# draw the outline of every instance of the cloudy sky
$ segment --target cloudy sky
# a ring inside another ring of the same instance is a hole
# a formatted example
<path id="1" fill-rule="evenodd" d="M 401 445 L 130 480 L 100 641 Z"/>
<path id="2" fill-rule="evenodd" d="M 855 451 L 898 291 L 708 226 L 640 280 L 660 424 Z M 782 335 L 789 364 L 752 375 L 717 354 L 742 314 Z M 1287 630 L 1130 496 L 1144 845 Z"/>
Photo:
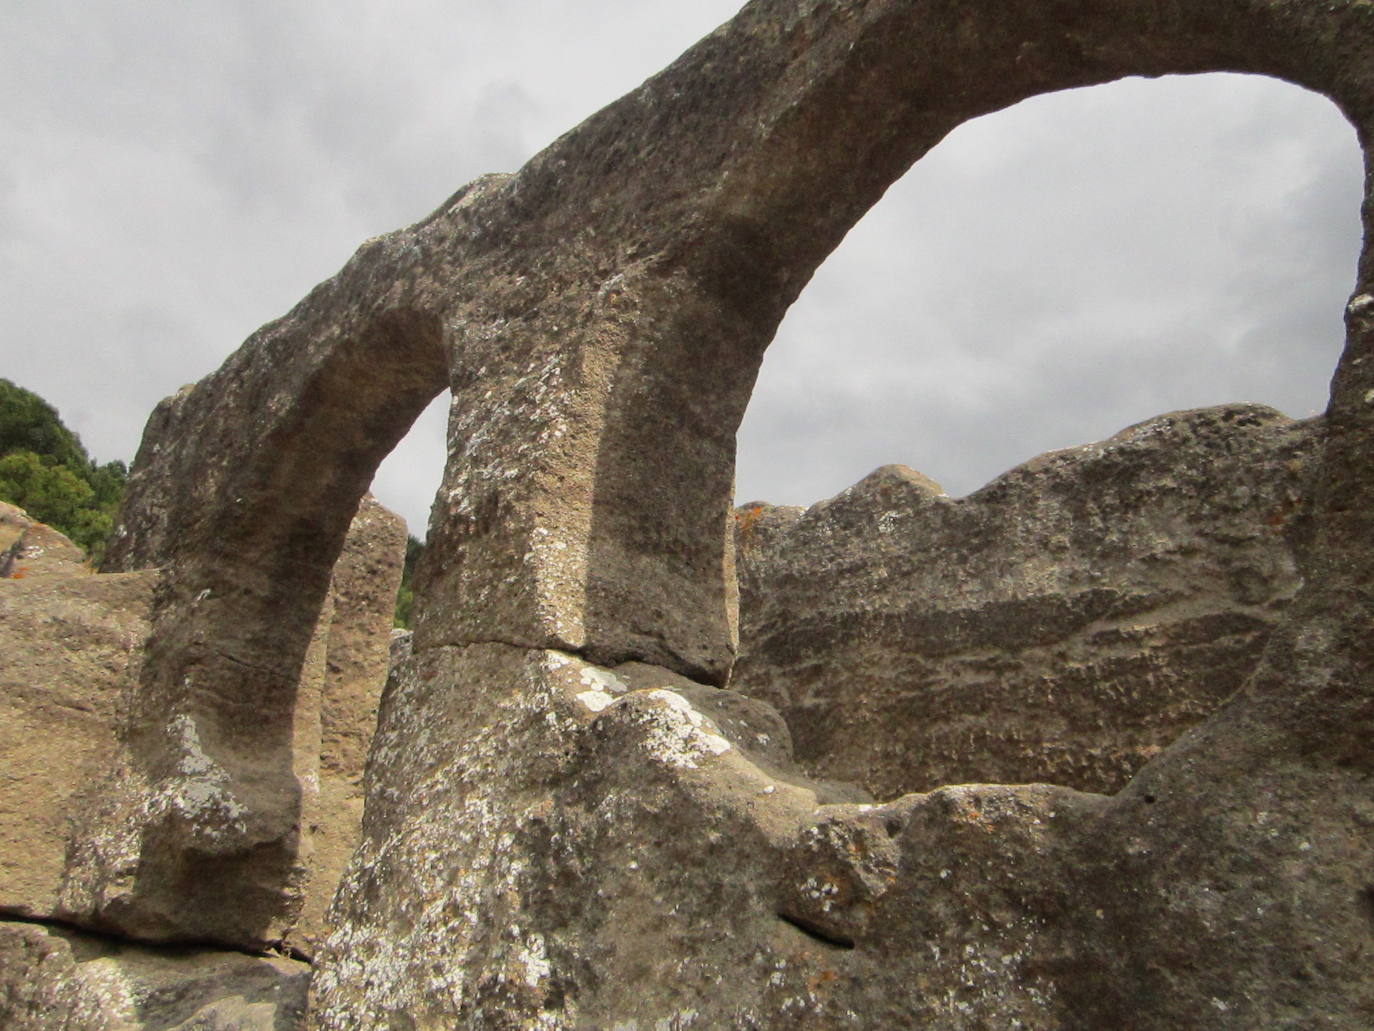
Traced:
<path id="1" fill-rule="evenodd" d="M 132 458 L 146 416 L 157 400 L 214 369 L 247 335 L 337 270 L 363 239 L 416 220 L 478 173 L 513 170 L 552 139 L 653 73 L 736 10 L 737 0 L 278 0 L 188 4 L 181 0 L 0 0 L 0 374 L 49 398 L 98 459 Z M 961 495 L 1036 453 L 1100 438 L 1160 412 L 1232 400 L 1259 400 L 1301 417 L 1321 409 L 1341 343 L 1340 313 L 1354 280 L 1361 173 L 1353 132 L 1328 101 L 1284 84 L 1234 75 L 1126 82 L 1036 99 L 958 129 L 890 191 L 820 271 L 779 331 L 740 435 L 739 497 L 802 505 L 837 492 L 882 463 L 904 462 Z M 375 491 L 421 532 L 442 465 L 443 411 L 434 407 L 378 474 Z"/>

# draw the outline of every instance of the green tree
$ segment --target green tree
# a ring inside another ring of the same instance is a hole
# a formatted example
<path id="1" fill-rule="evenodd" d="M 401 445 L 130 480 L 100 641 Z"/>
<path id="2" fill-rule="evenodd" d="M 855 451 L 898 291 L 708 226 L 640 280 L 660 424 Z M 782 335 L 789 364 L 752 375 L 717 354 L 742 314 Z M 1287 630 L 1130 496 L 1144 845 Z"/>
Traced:
<path id="1" fill-rule="evenodd" d="M 0 378 L 0 455 L 28 451 L 73 469 L 90 465 L 90 461 L 78 437 L 64 426 L 55 409 L 40 397 L 6 379 Z"/>
<path id="2" fill-rule="evenodd" d="M 95 495 L 90 485 L 64 465 L 57 464 L 29 450 L 20 450 L 0 457 L 0 498 L 25 509 L 31 517 L 60 529 L 74 525 L 81 513 L 90 508 Z"/>
<path id="3" fill-rule="evenodd" d="M 89 557 L 97 563 L 101 557 L 126 489 L 127 468 L 121 460 L 97 466 L 88 456 L 78 437 L 63 424 L 56 410 L 40 397 L 6 379 L 0 379 L 0 500 L 22 507 L 35 519 L 53 526 L 87 551 Z"/>

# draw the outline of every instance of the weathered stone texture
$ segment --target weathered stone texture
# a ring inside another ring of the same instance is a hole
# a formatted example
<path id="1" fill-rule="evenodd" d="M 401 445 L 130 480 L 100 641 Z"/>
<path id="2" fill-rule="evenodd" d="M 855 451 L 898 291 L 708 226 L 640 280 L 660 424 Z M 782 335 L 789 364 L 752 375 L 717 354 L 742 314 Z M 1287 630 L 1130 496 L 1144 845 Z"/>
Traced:
<path id="1" fill-rule="evenodd" d="M 58 913 L 69 921 L 150 941 L 212 941 L 249 949 L 285 944 L 308 954 L 324 931 L 326 912 L 340 873 L 358 838 L 363 754 L 375 723 L 377 700 L 386 677 L 388 639 L 407 538 L 403 521 L 367 496 L 357 507 L 296 684 L 290 686 L 291 719 L 279 726 L 281 701 L 264 712 L 235 706 L 236 734 L 267 739 L 286 734 L 290 744 L 291 793 L 273 804 L 278 820 L 292 820 L 282 835 L 260 840 L 256 849 L 240 852 L 237 845 L 253 829 L 246 823 L 247 803 L 238 796 L 238 769 L 252 785 L 256 753 L 235 754 L 232 768 L 221 765 L 207 736 L 213 728 L 176 709 L 166 715 L 165 736 L 176 739 L 179 757 L 173 767 L 150 765 L 138 749 L 143 733 L 139 698 L 147 684 L 146 673 L 124 683 L 126 708 L 134 711 L 120 728 L 120 748 L 111 763 L 114 772 L 85 795 L 73 828 Z M 236 895 L 226 892 L 228 882 L 239 884 Z"/>
<path id="2" fill-rule="evenodd" d="M 391 630 L 406 546 L 407 531 L 403 520 L 367 495 L 361 504 L 332 575 L 329 603 L 317 637 L 321 643 L 317 719 L 300 754 L 311 759 L 303 810 L 306 878 L 300 915 L 286 941 L 292 949 L 311 955 L 328 929 L 326 914 L 346 864 L 358 844 L 363 807 L 363 770 L 377 718 L 377 709 L 389 666 Z"/>
<path id="3" fill-rule="evenodd" d="M 815 774 L 856 781 L 883 799 L 954 782 L 1055 783 L 1090 791 L 1116 791 L 1147 760 L 1218 707 L 1253 671 L 1276 623 L 1301 585 L 1298 553 L 1307 538 L 1313 469 L 1323 433 L 1321 419 L 1297 423 L 1258 405 L 1232 405 L 1153 418 L 1104 442 L 1046 455 L 1009 472 L 968 497 L 954 500 L 908 468 L 885 466 L 838 496 L 804 511 L 747 505 L 736 512 L 742 644 L 730 686 L 774 705 L 790 724 L 800 762 Z"/>
<path id="4" fill-rule="evenodd" d="M 766 707 L 651 666 L 596 667 L 565 654 L 493 645 L 423 651 L 398 667 L 388 691 L 370 765 L 365 837 L 338 900 L 337 927 L 317 961 L 311 1026 L 330 1031 L 395 1027 L 571 1029 L 1017 1027 L 1029 1029 L 1363 1027 L 1374 1012 L 1374 986 L 1363 971 L 1369 934 L 1363 895 L 1371 811 L 1361 772 L 1317 770 L 1273 734 L 1250 726 L 1244 745 L 1233 736 L 1234 711 L 1161 754 L 1128 790 L 1112 798 L 1049 785 L 945 787 L 877 806 L 847 802 L 800 779 L 786 756 L 786 730 Z"/>
<path id="5" fill-rule="evenodd" d="M 337 903 L 338 926 L 321 954 L 313 986 L 315 1027 L 341 1030 L 413 1023 L 420 1027 L 653 1027 L 657 1019 L 678 1020 L 682 1026 L 727 1027 L 729 1016 L 752 1012 L 757 1020 L 821 969 L 813 942 L 774 913 L 773 883 L 790 836 L 822 803 L 841 799 L 801 779 L 788 756 L 787 728 L 766 706 L 647 664 L 596 667 L 573 655 L 493 645 L 424 650 L 398 665 L 389 684 L 369 766 L 365 836 Z M 722 992 L 717 980 L 728 965 L 741 982 Z M 760 966 L 793 954 L 796 969 Z"/>
<path id="6" fill-rule="evenodd" d="M 9 1031 L 294 1031 L 302 1025 L 310 967 L 290 960 L 197 949 L 153 949 L 31 924 L 0 923 L 0 1026 Z"/>

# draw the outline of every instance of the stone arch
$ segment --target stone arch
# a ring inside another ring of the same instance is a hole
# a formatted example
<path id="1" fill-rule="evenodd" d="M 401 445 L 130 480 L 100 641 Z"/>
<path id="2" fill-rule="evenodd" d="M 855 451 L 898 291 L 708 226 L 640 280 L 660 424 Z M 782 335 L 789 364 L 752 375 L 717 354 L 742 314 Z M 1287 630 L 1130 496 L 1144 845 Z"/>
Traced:
<path id="1" fill-rule="evenodd" d="M 426 325 L 425 340 L 444 339 L 454 404 L 448 465 L 431 522 L 431 544 L 417 588 L 416 651 L 485 642 L 570 651 L 600 662 L 638 659 L 721 684 L 733 659 L 728 536 L 734 438 L 760 359 L 784 312 L 819 264 L 892 181 L 957 124 L 1037 93 L 1141 74 L 1233 69 L 1283 77 L 1333 98 L 1360 131 L 1368 167 L 1374 130 L 1374 70 L 1365 53 L 1374 15 L 1368 4 L 1283 4 L 1254 0 L 1164 6 L 1144 0 L 1051 0 L 1036 4 L 757 0 L 659 75 L 558 141 L 513 176 L 478 180 L 416 226 L 368 243 L 339 275 L 253 339 L 220 372 L 158 416 L 138 460 L 120 563 L 172 561 L 167 623 L 151 653 L 133 743 L 155 776 L 176 783 L 176 751 L 144 743 L 169 740 L 167 718 L 189 705 L 231 712 L 255 699 L 280 637 L 311 621 L 315 579 L 348 518 L 330 509 L 360 490 L 406 419 L 387 416 L 387 388 L 353 417 L 341 397 L 353 377 L 308 374 L 325 366 L 361 372 L 407 337 L 379 326 Z M 1368 553 L 1351 554 L 1370 534 L 1373 364 L 1361 360 L 1374 339 L 1374 201 L 1366 191 L 1366 239 L 1347 352 L 1334 386 L 1314 581 L 1330 585 L 1309 598 L 1311 611 L 1367 606 Z M 158 863 L 225 870 L 216 890 L 249 939 L 260 940 L 289 901 L 289 889 L 249 884 L 260 903 L 248 917 L 234 892 L 244 854 L 265 847 L 291 859 L 290 792 L 277 765 L 258 763 L 241 727 L 215 717 L 201 737 L 215 741 L 255 832 L 219 835 L 173 827 L 156 857 L 143 850 L 152 885 Z M 194 606 L 205 590 L 298 568 L 308 573 L 295 603 L 266 590 L 240 608 Z M 248 461 L 240 477 L 215 473 L 253 454 L 264 412 L 272 425 L 312 427 L 286 449 Z M 431 346 L 409 386 L 394 388 L 396 412 L 415 414 L 441 387 Z M 238 551 L 220 546 L 241 495 L 220 485 L 241 485 L 259 502 Z M 1336 682 L 1351 686 L 1371 644 L 1344 636 Z M 224 652 L 213 678 L 194 686 L 181 672 L 203 648 Z M 291 501 L 287 469 L 312 470 L 307 493 Z M 1369 704 L 1353 688 L 1340 695 L 1347 710 Z M 370 424 L 386 446 L 366 444 Z"/>
<path id="2" fill-rule="evenodd" d="M 785 310 L 819 264 L 890 183 L 959 123 L 1040 93 L 1126 76 L 1222 70 L 1257 72 L 1287 79 L 1330 97 L 1360 128 L 1365 86 L 1347 92 L 1325 73 L 1296 66 L 1285 33 L 1311 34 L 1316 23 L 1281 26 L 1261 7 L 1230 20 L 1204 11 L 1163 20 L 1135 4 L 1045 6 L 1012 28 L 983 10 L 883 8 L 870 23 L 856 19 L 835 30 L 856 57 L 794 93 L 781 86 L 782 112 L 750 113 L 767 127 L 714 182 L 682 234 L 661 251 L 656 281 L 646 284 L 641 305 L 663 313 L 618 351 L 612 396 L 598 440 L 587 567 L 609 581 L 589 585 L 584 616 L 587 654 L 606 662 L 639 654 L 717 683 L 730 662 L 728 590 L 721 592 L 718 574 L 732 559 L 709 543 L 729 497 L 732 441 L 761 359 Z M 723 63 L 699 52 L 709 40 L 663 75 L 666 79 L 695 55 L 716 74 Z M 668 606 L 699 597 L 695 625 Z M 934 59 L 924 68 L 905 61 L 920 45 L 930 46 Z M 653 632 L 633 629 L 647 615 L 665 638 L 644 649 Z M 734 23 L 743 33 L 762 5 L 750 5 Z M 1318 31 L 1328 52 L 1340 50 L 1326 33 L 1344 34 L 1330 26 Z M 677 531 L 667 531 L 657 513 L 672 513 Z M 1370 253 L 1367 245 L 1361 265 L 1367 283 Z"/>
<path id="3" fill-rule="evenodd" d="M 442 327 L 431 314 L 407 306 L 348 314 L 333 308 L 339 289 L 326 287 L 305 302 L 328 300 L 316 312 L 330 324 L 307 335 L 291 317 L 261 329 L 215 373 L 160 404 L 147 425 L 123 511 L 102 572 L 162 568 L 140 682 L 128 705 L 121 734 L 129 759 L 74 840 L 64 903 L 78 920 L 151 939 L 224 940 L 255 944 L 279 940 L 296 913 L 301 809 L 294 740 L 297 688 L 345 535 L 376 467 L 445 382 Z M 126 836 L 101 848 L 90 824 L 124 824 Z M 185 783 L 192 770 L 201 787 Z"/>

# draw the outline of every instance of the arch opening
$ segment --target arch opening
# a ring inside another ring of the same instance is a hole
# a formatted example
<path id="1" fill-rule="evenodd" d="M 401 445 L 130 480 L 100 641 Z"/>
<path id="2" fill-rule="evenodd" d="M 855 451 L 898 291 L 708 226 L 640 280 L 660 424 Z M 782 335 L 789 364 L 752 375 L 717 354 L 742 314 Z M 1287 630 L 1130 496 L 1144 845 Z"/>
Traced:
<path id="1" fill-rule="evenodd" d="M 736 540 L 740 585 L 740 652 L 730 686 L 773 703 L 790 723 L 802 763 L 819 776 L 859 782 L 879 798 L 964 781 L 1051 782 L 1109 792 L 1244 683 L 1296 591 L 1327 384 L 1345 336 L 1340 318 L 1359 256 L 1360 153 L 1349 124 L 1326 99 L 1276 79 L 1213 74 L 1115 82 L 1036 98 L 964 125 L 922 159 L 830 257 L 780 327 L 739 434 Z M 806 511 L 746 501 L 756 497 L 795 506 L 832 494 Z M 886 466 L 849 488 L 857 473 L 896 460 L 920 471 Z"/>

